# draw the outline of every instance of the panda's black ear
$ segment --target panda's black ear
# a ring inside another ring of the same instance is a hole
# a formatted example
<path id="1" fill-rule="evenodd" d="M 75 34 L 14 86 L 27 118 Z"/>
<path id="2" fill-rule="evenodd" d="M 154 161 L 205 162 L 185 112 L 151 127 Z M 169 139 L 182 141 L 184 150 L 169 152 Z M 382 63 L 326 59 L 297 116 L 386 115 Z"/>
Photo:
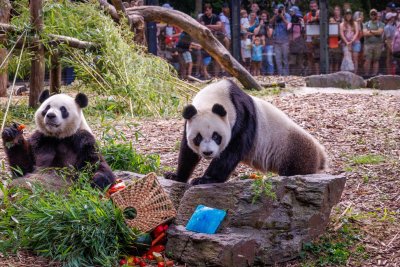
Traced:
<path id="1" fill-rule="evenodd" d="M 226 116 L 227 113 L 225 109 L 222 105 L 218 104 L 214 104 L 214 106 L 212 108 L 212 112 L 222 117 Z"/>
<path id="2" fill-rule="evenodd" d="M 184 119 L 188 120 L 190 119 L 197 114 L 197 109 L 192 105 L 187 105 L 184 109 L 182 114 Z"/>
<path id="3" fill-rule="evenodd" d="M 39 103 L 41 103 L 41 104 L 47 99 L 50 97 L 50 93 L 49 90 L 46 90 L 42 91 L 39 97 Z"/>
<path id="4" fill-rule="evenodd" d="M 75 98 L 75 102 L 82 108 L 84 108 L 88 106 L 88 98 L 85 94 L 81 93 L 78 93 Z"/>

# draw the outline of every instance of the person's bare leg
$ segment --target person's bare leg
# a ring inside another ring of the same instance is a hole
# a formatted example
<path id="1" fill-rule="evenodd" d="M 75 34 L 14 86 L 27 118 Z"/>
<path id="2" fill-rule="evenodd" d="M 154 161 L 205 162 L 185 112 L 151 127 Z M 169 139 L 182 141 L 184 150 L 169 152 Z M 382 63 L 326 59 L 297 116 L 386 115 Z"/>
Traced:
<path id="1" fill-rule="evenodd" d="M 357 74 L 358 70 L 358 55 L 360 55 L 356 52 L 353 52 L 352 55 L 352 57 L 354 65 L 354 73 Z"/>

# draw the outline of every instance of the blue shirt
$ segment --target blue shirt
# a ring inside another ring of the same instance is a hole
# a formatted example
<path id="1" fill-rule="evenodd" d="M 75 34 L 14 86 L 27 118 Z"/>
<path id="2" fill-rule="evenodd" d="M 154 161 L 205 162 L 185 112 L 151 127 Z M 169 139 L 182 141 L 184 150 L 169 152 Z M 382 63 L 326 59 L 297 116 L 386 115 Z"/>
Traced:
<path id="1" fill-rule="evenodd" d="M 262 53 L 263 47 L 260 43 L 260 45 L 257 45 L 253 44 L 252 49 L 252 61 L 262 61 Z"/>
<path id="2" fill-rule="evenodd" d="M 279 22 L 275 21 L 273 36 L 275 43 L 288 43 L 289 41 L 289 31 L 287 30 L 287 26 L 283 20 Z M 291 20 L 291 16 L 289 14 L 285 13 L 285 18 L 290 24 Z"/>

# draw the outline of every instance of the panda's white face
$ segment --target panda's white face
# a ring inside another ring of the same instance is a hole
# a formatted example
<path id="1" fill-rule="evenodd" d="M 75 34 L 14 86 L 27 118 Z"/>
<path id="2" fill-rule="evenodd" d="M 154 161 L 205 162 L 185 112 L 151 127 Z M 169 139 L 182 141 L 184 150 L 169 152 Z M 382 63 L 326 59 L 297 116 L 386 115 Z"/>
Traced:
<path id="1" fill-rule="evenodd" d="M 45 100 L 38 109 L 35 114 L 35 121 L 39 131 L 40 131 L 46 135 L 55 137 L 60 138 L 64 138 L 72 135 L 77 132 L 80 127 L 82 122 L 83 116 L 81 108 L 75 100 L 75 99 L 67 95 L 63 94 L 58 94 L 50 97 Z"/>
<path id="2" fill-rule="evenodd" d="M 187 121 L 186 128 L 186 136 L 189 147 L 196 153 L 201 156 L 207 159 L 210 159 L 218 157 L 222 151 L 226 148 L 229 143 L 231 136 L 231 130 L 226 116 L 222 117 L 214 113 L 210 112 L 200 112 Z"/>

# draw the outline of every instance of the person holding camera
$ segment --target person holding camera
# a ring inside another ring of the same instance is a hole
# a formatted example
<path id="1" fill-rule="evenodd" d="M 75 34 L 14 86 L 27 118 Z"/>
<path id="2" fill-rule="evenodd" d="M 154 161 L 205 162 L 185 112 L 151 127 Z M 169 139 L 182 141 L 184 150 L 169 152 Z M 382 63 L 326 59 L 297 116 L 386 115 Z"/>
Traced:
<path id="1" fill-rule="evenodd" d="M 274 75 L 274 61 L 273 57 L 274 53 L 273 48 L 273 40 L 272 36 L 273 34 L 273 30 L 269 23 L 269 15 L 267 11 L 264 10 L 261 12 L 259 25 L 254 31 L 254 35 L 260 37 L 263 44 L 265 44 L 262 53 L 262 58 L 261 75 Z"/>
<path id="2" fill-rule="evenodd" d="M 295 75 L 303 75 L 304 69 L 304 54 L 306 51 L 305 41 L 303 36 L 304 32 L 304 23 L 303 16 L 298 6 L 293 5 L 289 10 L 289 14 L 291 15 L 291 19 L 292 25 L 290 38 L 289 47 L 290 54 L 289 59 L 290 65 L 293 65 L 294 67 L 290 69 L 291 73 Z"/>
<path id="3" fill-rule="evenodd" d="M 289 55 L 289 35 L 291 28 L 292 24 L 291 23 L 291 19 L 290 15 L 285 12 L 285 6 L 281 4 L 277 4 L 277 9 L 274 10 L 274 15 L 271 20 L 271 24 L 273 25 L 273 34 L 275 54 L 276 63 L 278 75 L 289 76 L 289 63 L 288 59 Z"/>
<path id="4" fill-rule="evenodd" d="M 319 37 L 313 36 L 307 36 L 306 41 L 308 60 L 309 64 L 309 68 L 313 74 L 319 74 L 319 68 L 320 46 L 320 41 Z M 319 24 L 319 12 L 318 5 L 317 1 L 313 0 L 311 0 L 309 5 L 310 11 L 305 15 L 304 20 L 305 24 Z"/>

